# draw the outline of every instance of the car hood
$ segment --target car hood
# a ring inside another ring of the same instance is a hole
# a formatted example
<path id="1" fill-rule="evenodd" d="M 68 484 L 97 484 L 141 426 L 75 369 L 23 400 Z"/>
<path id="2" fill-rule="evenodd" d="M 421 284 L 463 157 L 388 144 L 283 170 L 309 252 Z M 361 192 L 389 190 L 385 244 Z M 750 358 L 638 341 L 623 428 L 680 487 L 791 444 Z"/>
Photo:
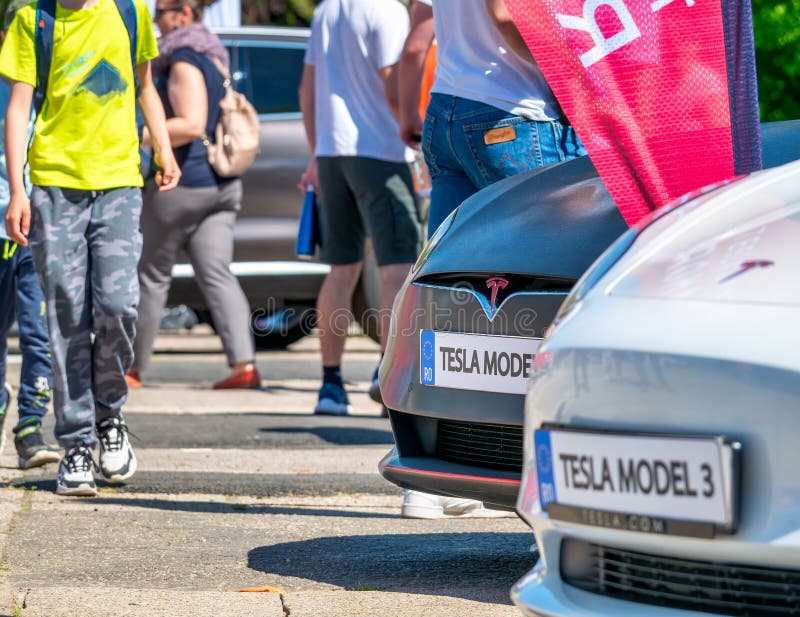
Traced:
<path id="1" fill-rule="evenodd" d="M 417 278 L 434 274 L 457 272 L 513 273 L 577 279 L 588 267 L 627 227 L 606 188 L 588 157 L 581 158 L 521 173 L 488 186 L 463 202 L 451 227 L 416 274 Z"/>
<path id="2" fill-rule="evenodd" d="M 615 269 L 613 279 L 604 287 L 611 296 L 789 305 L 800 304 L 800 278 L 796 275 L 800 261 L 800 160 L 768 171 L 756 173 L 666 214 L 645 230 Z"/>

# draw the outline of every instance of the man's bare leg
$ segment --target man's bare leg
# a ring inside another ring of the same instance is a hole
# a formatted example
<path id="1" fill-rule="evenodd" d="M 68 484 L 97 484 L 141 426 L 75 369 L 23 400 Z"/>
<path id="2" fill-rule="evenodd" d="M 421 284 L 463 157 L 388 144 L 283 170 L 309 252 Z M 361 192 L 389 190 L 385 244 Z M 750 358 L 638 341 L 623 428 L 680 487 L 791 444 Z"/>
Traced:
<path id="1" fill-rule="evenodd" d="M 323 366 L 340 365 L 342 358 L 347 334 L 352 314 L 352 296 L 360 275 L 362 262 L 353 264 L 341 265 L 333 265 L 330 272 L 326 277 L 320 290 L 317 300 L 317 323 L 320 334 L 320 341 Z"/>
<path id="2" fill-rule="evenodd" d="M 353 264 L 333 265 L 320 290 L 317 300 L 317 324 L 320 334 L 320 341 L 323 369 L 323 383 L 315 413 L 334 415 L 346 415 L 352 410 L 343 387 L 340 368 L 348 330 L 352 317 L 351 299 L 361 271 L 361 261 Z"/>

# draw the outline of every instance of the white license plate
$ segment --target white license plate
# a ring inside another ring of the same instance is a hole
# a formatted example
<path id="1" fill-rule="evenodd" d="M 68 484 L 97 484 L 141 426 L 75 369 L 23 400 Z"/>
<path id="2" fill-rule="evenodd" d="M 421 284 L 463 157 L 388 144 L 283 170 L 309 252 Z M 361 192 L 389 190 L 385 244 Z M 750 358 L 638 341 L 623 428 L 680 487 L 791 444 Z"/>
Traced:
<path id="1" fill-rule="evenodd" d="M 457 333 L 423 330 L 420 336 L 420 381 L 423 385 L 459 389 L 504 393 L 525 394 L 534 356 L 542 342 L 540 338 L 529 338 Z"/>
<path id="2" fill-rule="evenodd" d="M 729 444 L 719 437 L 679 437 L 558 430 L 536 430 L 534 438 L 540 502 L 543 508 L 558 513 L 566 510 L 562 506 L 584 509 L 570 514 L 570 520 L 596 525 L 641 531 L 670 532 L 657 528 L 670 520 L 709 524 L 728 532 L 734 527 L 734 463 L 739 444 Z"/>

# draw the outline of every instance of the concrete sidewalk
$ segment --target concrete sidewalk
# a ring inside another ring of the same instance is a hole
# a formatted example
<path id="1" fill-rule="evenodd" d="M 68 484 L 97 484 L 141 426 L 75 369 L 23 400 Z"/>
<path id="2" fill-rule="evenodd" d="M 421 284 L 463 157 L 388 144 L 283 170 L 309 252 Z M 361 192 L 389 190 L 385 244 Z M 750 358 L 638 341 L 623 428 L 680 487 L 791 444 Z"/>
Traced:
<path id="1" fill-rule="evenodd" d="M 516 614 L 496 579 L 474 585 L 485 558 L 489 574 L 502 556 L 497 548 L 481 555 L 463 544 L 487 543 L 487 536 L 497 535 L 500 549 L 509 553 L 504 563 L 517 564 L 523 557 L 516 546 L 521 527 L 515 519 L 438 521 L 403 521 L 396 517 L 397 500 L 364 496 L 271 500 L 267 503 L 202 495 L 151 495 L 146 499 L 104 492 L 93 500 L 64 500 L 42 493 L 24 494 L 19 501 L 3 556 L 6 569 L 2 590 L 8 614 L 29 617 L 156 615 L 183 617 L 209 615 L 298 617 L 359 615 L 510 616 Z M 429 580 L 420 580 L 421 570 L 413 568 L 417 560 L 428 572 Z M 71 538 L 55 533 L 56 526 L 69 527 Z M 23 563 L 22 556 L 36 555 L 36 563 Z M 429 558 L 436 562 L 433 570 L 424 565 Z"/>
<path id="2" fill-rule="evenodd" d="M 510 585 L 533 565 L 530 531 L 515 517 L 495 519 L 405 520 L 399 517 L 401 491 L 379 478 L 376 462 L 392 446 L 388 420 L 378 418 L 379 409 L 365 394 L 378 355 L 371 341 L 355 341 L 350 359 L 355 418 L 333 419 L 313 416 L 319 367 L 313 338 L 287 352 L 258 354 L 265 390 L 210 392 L 213 371 L 224 371 L 224 359 L 211 336 L 204 339 L 169 337 L 159 343 L 172 348 L 157 356 L 146 387 L 132 393 L 125 411 L 134 432 L 140 469 L 127 487 L 102 486 L 97 498 L 61 498 L 52 493 L 56 468 L 19 472 L 11 442 L 0 458 L 0 614 L 17 617 L 218 616 L 245 617 L 435 616 L 516 616 L 507 596 Z M 302 375 L 297 378 L 268 377 L 282 372 Z"/>

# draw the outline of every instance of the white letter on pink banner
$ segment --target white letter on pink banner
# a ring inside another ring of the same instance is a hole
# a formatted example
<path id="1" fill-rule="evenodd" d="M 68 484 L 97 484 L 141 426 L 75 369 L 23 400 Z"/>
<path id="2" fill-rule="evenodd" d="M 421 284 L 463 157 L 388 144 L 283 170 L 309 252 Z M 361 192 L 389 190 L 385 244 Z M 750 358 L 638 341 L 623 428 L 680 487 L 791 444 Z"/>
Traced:
<path id="1" fill-rule="evenodd" d="M 561 25 L 568 29 L 579 30 L 589 32 L 596 46 L 580 56 L 581 63 L 587 68 L 623 46 L 638 38 L 641 34 L 630 13 L 622 0 L 586 0 L 583 9 L 583 18 L 569 15 L 557 14 L 556 17 Z M 605 5 L 614 9 L 624 28 L 609 39 L 605 39 L 595 20 L 595 14 L 598 8 Z"/>

